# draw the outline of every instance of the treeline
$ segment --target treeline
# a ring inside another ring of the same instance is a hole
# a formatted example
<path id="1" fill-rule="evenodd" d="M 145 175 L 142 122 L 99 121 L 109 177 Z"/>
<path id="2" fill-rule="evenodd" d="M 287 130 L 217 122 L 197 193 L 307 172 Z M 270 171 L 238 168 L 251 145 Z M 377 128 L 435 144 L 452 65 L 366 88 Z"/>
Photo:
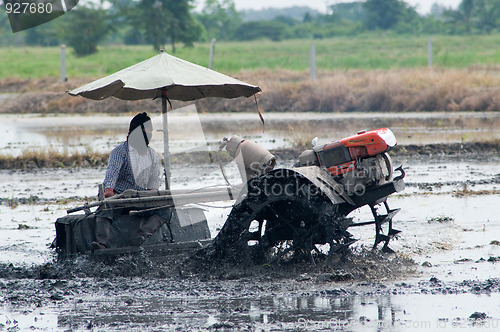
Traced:
<path id="1" fill-rule="evenodd" d="M 206 0 L 201 12 L 194 11 L 194 0 L 109 0 L 104 3 L 98 4 L 91 2 L 81 5 L 58 19 L 31 29 L 15 34 L 11 33 L 9 23 L 6 15 L 0 19 L 0 45 L 33 45 L 52 46 L 64 43 L 72 47 L 77 55 L 84 55 L 96 53 L 98 44 L 125 44 L 129 45 L 150 44 L 157 50 L 169 44 L 174 53 L 178 43 L 188 47 L 197 42 L 205 42 L 214 38 L 218 41 L 243 41 L 261 39 L 276 41 L 288 39 L 311 39 L 330 38 L 338 36 L 355 36 L 370 31 L 385 31 L 396 34 L 490 34 L 500 30 L 500 0 L 462 0 L 457 9 L 450 9 L 435 3 L 428 15 L 419 15 L 415 8 L 400 0 L 369 0 L 346 3 L 337 3 L 330 6 L 328 13 L 324 14 L 298 7 L 289 8 L 292 15 L 279 15 L 269 19 L 261 19 L 253 20 L 242 12 L 236 11 L 233 0 Z M 296 15 L 302 10 L 302 18 Z"/>

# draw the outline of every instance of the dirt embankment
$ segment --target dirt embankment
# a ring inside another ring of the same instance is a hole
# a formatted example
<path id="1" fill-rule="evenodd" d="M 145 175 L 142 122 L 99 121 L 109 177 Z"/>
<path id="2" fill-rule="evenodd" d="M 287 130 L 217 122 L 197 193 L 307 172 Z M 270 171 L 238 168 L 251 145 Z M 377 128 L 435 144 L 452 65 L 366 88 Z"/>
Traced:
<path id="1" fill-rule="evenodd" d="M 480 68 L 454 69 L 420 69 L 379 70 L 369 71 L 364 70 L 328 71 L 319 72 L 317 80 L 311 82 L 308 72 L 300 72 L 284 70 L 262 70 L 241 72 L 237 78 L 261 87 L 263 91 L 258 97 L 259 106 L 263 111 L 284 112 L 364 112 L 370 111 L 403 112 L 438 111 L 500 111 L 500 78 L 493 72 Z M 0 81 L 0 94 L 6 95 L 5 102 L 0 105 L 0 113 L 68 113 L 72 114 L 95 113 L 126 113 L 158 108 L 157 101 L 148 100 L 136 101 L 124 101 L 112 99 L 94 101 L 79 97 L 72 97 L 64 92 L 90 82 L 93 78 L 72 78 L 67 82 L 59 82 L 57 78 L 47 78 L 37 80 L 5 79 Z M 196 101 L 198 112 L 235 112 L 255 110 L 254 98 L 241 98 L 230 100 L 215 98 L 209 98 Z M 172 101 L 175 108 L 186 106 L 184 102 Z"/>
<path id="2" fill-rule="evenodd" d="M 417 159 L 429 157 L 453 157 L 469 159 L 481 159 L 496 158 L 500 157 L 500 141 L 492 141 L 488 142 L 475 142 L 461 143 L 416 145 L 417 144 L 402 145 L 398 145 L 388 153 L 392 156 L 396 156 L 400 158 L 415 158 Z M 274 155 L 283 160 L 296 160 L 305 147 L 300 148 L 288 149 L 280 149 L 271 151 Z"/>
<path id="3" fill-rule="evenodd" d="M 78 153 L 70 155 L 64 153 L 50 152 L 30 152 L 19 156 L 0 155 L 0 169 L 27 169 L 52 168 L 63 168 L 86 167 L 95 167 L 106 166 L 109 158 L 109 153 L 98 153 L 84 154 Z"/>

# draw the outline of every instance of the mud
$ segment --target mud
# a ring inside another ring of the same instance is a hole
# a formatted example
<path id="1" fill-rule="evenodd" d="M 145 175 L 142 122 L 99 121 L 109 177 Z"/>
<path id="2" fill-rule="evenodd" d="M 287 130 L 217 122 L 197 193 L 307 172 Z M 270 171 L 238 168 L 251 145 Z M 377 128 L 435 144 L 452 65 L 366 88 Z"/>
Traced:
<path id="1" fill-rule="evenodd" d="M 335 330 L 399 331 L 408 330 L 455 330 L 459 328 L 490 330 L 498 329 L 500 306 L 500 282 L 497 271 L 500 260 L 500 220 L 495 210 L 499 195 L 500 170 L 498 161 L 469 158 L 465 160 L 440 161 L 430 156 L 419 158 L 397 156 L 392 161 L 405 164 L 407 189 L 388 200 L 392 207 L 402 207 L 394 226 L 403 231 L 398 239 L 391 242 L 395 255 L 372 251 L 373 231 L 370 227 L 352 230 L 358 240 L 345 262 L 335 264 L 318 258 L 316 267 L 307 262 L 279 265 L 258 265 L 224 264 L 186 259 L 185 255 L 159 259 L 143 255 L 119 258 L 112 263 L 97 262 L 81 257 L 73 261 L 58 262 L 48 247 L 54 236 L 53 221 L 67 209 L 91 198 L 106 169 L 2 171 L 1 237 L 3 253 L 0 257 L 0 323 L 5 330 L 153 330 L 157 331 L 192 330 L 210 331 Z M 176 173 L 174 186 L 181 187 L 217 184 L 216 168 L 192 166 L 192 174 Z M 228 202 L 221 202 L 220 208 L 206 207 L 211 233 L 215 236 L 230 208 Z M 365 221 L 371 212 L 360 210 L 351 216 Z M 237 181 L 237 170 L 228 169 L 230 181 Z M 173 173 L 186 169 L 178 166 Z"/>
<path id="2" fill-rule="evenodd" d="M 390 119 L 400 143 L 392 153 L 394 167 L 403 164 L 406 174 L 406 190 L 390 197 L 389 205 L 403 210 L 396 216 L 394 227 L 403 231 L 390 245 L 397 253 L 391 256 L 372 249 L 374 230 L 370 227 L 360 227 L 351 231 L 358 240 L 344 262 L 333 262 L 317 257 L 315 267 L 308 262 L 256 265 L 209 262 L 189 259 L 186 255 L 159 258 L 145 255 L 119 258 L 113 262 L 98 262 L 81 257 L 65 262 L 58 261 L 49 247 L 55 235 L 54 220 L 66 214 L 66 209 L 94 200 L 98 185 L 104 176 L 105 166 L 10 169 L 0 170 L 0 330 L 51 330 L 178 331 L 195 330 L 206 331 L 343 330 L 385 331 L 478 329 L 498 330 L 500 306 L 500 281 L 498 277 L 500 258 L 500 215 L 497 210 L 500 193 L 500 163 L 496 114 L 438 115 L 414 115 L 409 114 L 399 118 Z M 276 137 L 293 131 L 301 141 L 310 142 L 308 124 L 298 133 L 298 125 L 305 122 L 299 113 L 282 128 L 269 116 L 265 136 L 252 115 L 217 116 L 204 127 L 208 142 L 213 143 L 238 123 L 243 131 L 250 131 L 249 137 L 272 149 L 279 159 L 279 167 L 293 166 L 299 149 Z M 87 148 L 86 137 L 95 137 L 97 131 L 79 132 L 80 141 L 71 141 L 77 118 L 45 119 L 29 117 L 13 123 L 12 143 L 1 148 L 15 155 L 24 149 L 24 142 L 41 141 L 70 153 Z M 179 154 L 173 165 L 173 189 L 208 187 L 224 182 L 216 163 L 207 163 L 206 159 Z M 340 128 L 355 118 L 357 126 L 374 124 L 370 117 L 354 113 L 352 117 L 336 116 L 326 119 L 326 124 L 317 131 L 323 138 L 351 134 L 354 128 Z M 114 128 L 95 139 L 95 151 L 107 150 L 119 140 L 120 126 L 129 121 L 128 117 L 107 117 L 104 125 Z M 204 205 L 212 237 L 217 234 L 231 208 L 232 201 Z M 370 209 L 361 209 L 349 215 L 359 222 L 372 219 Z M 232 184 L 240 181 L 237 168 L 227 164 L 227 176 Z M 470 130 L 479 141 L 469 142 L 466 133 Z M 375 123 L 385 126 L 388 120 L 382 116 Z M 177 137 L 173 142 L 184 145 L 184 137 Z M 463 115 L 464 128 L 455 126 Z M 216 123 L 220 129 L 207 130 Z M 63 130 L 54 135 L 54 126 Z M 420 128 L 424 134 L 415 138 Z M 412 124 L 404 129 L 403 123 Z"/>
<path id="3" fill-rule="evenodd" d="M 58 307 L 58 327 L 74 329 L 134 329 L 151 328 L 163 330 L 202 328 L 209 329 L 252 329 L 260 323 L 260 319 L 248 320 L 254 300 L 269 302 L 274 298 L 287 298 L 291 297 L 333 299 L 342 298 L 346 300 L 355 295 L 359 296 L 360 288 L 368 295 L 375 290 L 379 294 L 393 292 L 397 289 L 409 289 L 395 285 L 392 290 L 376 281 L 390 275 L 392 279 L 416 274 L 415 263 L 410 260 L 397 256 L 387 257 L 378 252 L 364 250 L 348 256 L 347 261 L 335 267 L 321 260 L 314 268 L 305 263 L 282 266 L 273 265 L 259 266 L 223 266 L 216 263 L 199 262 L 185 257 L 169 257 L 158 262 L 145 256 L 123 257 L 111 263 L 101 263 L 84 258 L 63 262 L 54 262 L 28 267 L 16 267 L 11 264 L 0 264 L 0 288 L 2 292 L 1 305 L 11 311 L 23 310 L 22 316 L 42 316 L 42 310 Z M 19 319 L 16 324 L 11 322 L 9 328 L 21 327 Z M 132 314 L 133 308 L 140 309 L 141 314 Z M 186 315 L 190 316 L 188 320 L 178 319 Z M 212 324 L 208 323 L 210 316 L 214 317 Z M 126 313 L 127 320 L 119 317 Z M 224 319 L 214 318 L 223 315 Z"/>
<path id="4" fill-rule="evenodd" d="M 125 257 L 111 265 L 79 260 L 67 264 L 54 263 L 28 268 L 16 268 L 10 265 L 0 265 L 0 273 L 2 278 L 0 283 L 2 312 L 6 319 L 2 325 L 9 330 L 39 329 L 62 330 L 152 330 L 158 331 L 189 330 L 245 330 L 249 331 L 274 330 L 349 330 L 363 328 L 370 330 L 403 330 L 408 327 L 418 330 L 434 330 L 438 327 L 496 328 L 499 320 L 494 311 L 477 311 L 492 305 L 491 300 L 470 307 L 462 305 L 472 296 L 497 299 L 500 291 L 500 279 L 492 278 L 485 280 L 442 281 L 436 277 L 408 281 L 408 277 L 415 276 L 416 266 L 410 260 L 382 257 L 377 253 L 365 252 L 352 255 L 352 261 L 336 270 L 321 264 L 314 268 L 306 265 L 241 268 L 227 267 L 216 270 L 216 275 L 208 274 L 206 270 L 181 270 L 177 264 L 155 264 L 146 257 Z M 445 312 L 422 320 L 416 313 L 422 308 L 405 302 L 406 297 L 420 302 L 424 298 L 430 298 L 446 306 L 450 300 L 457 307 L 466 307 L 450 317 Z M 363 270 L 361 279 L 349 272 L 355 270 Z"/>
<path id="5" fill-rule="evenodd" d="M 412 144 L 406 145 L 399 145 L 389 152 L 389 155 L 393 157 L 418 160 L 432 157 L 434 161 L 443 160 L 457 160 L 462 161 L 470 159 L 479 160 L 494 160 L 500 158 L 500 141 L 493 141 L 489 142 L 480 142 L 416 145 Z M 0 169 L 5 169 L 9 170 L 18 169 L 26 169 L 30 170 L 48 168 L 80 168 L 103 167 L 107 165 L 109 154 L 96 152 L 70 154 L 62 153 L 45 153 L 29 153 L 25 155 L 19 156 L 0 155 Z M 201 164 L 212 158 L 214 162 L 219 161 L 227 163 L 233 159 L 225 152 L 215 152 L 209 157 L 206 152 L 195 152 L 181 152 L 173 154 L 171 158 L 171 163 L 176 164 Z M 292 148 L 284 148 L 270 149 L 270 152 L 282 161 L 294 160 L 298 160 L 298 156 L 308 147 L 294 147 Z"/>

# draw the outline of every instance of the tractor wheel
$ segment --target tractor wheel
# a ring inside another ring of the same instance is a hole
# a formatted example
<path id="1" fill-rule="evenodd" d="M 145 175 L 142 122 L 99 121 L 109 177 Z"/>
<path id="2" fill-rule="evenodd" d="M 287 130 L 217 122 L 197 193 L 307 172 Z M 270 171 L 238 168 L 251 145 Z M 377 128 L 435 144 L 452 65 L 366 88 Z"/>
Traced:
<path id="1" fill-rule="evenodd" d="M 330 244 L 328 253 L 331 257 L 345 254 L 348 248 L 354 241 L 351 235 L 347 230 L 351 220 L 337 213 L 337 205 L 332 204 L 328 197 L 306 178 L 285 168 L 249 181 L 247 194 L 240 199 L 240 203 L 235 205 L 223 227 L 212 244 L 212 252 L 220 257 L 244 262 L 249 259 L 256 263 L 285 262 L 300 259 L 306 259 L 314 264 L 314 255 L 324 255 L 316 246 Z"/>

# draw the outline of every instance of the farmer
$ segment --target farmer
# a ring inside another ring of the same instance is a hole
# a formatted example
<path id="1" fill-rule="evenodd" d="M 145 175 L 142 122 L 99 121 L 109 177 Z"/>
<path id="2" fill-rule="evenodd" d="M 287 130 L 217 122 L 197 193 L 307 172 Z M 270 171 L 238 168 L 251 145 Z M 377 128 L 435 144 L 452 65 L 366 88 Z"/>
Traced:
<path id="1" fill-rule="evenodd" d="M 128 189 L 139 190 L 157 190 L 161 184 L 160 176 L 161 172 L 158 153 L 149 146 L 152 135 L 152 125 L 150 117 L 144 112 L 138 114 L 131 120 L 126 141 L 114 148 L 110 155 L 104 182 L 104 197 L 109 198 Z M 101 206 L 96 212 L 96 241 L 91 244 L 91 250 L 107 248 L 108 244 L 111 224 L 114 218 L 122 214 L 122 209 L 111 209 L 107 206 Z M 130 244 L 138 246 L 162 226 L 163 220 L 158 214 L 151 213 L 143 218 L 138 232 Z"/>

